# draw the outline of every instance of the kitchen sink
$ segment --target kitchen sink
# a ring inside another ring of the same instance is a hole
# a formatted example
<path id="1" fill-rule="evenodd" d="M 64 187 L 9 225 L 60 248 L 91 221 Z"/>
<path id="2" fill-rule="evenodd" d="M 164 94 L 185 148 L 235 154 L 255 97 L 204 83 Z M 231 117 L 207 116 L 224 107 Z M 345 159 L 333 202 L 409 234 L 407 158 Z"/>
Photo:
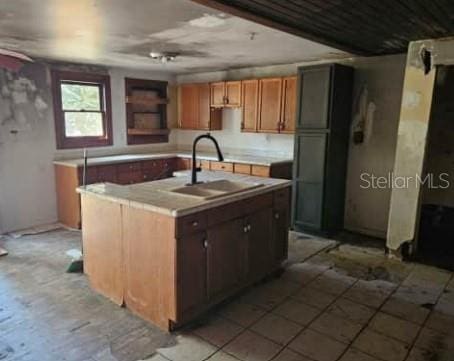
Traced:
<path id="1" fill-rule="evenodd" d="M 176 188 L 169 190 L 170 192 L 188 196 L 191 196 L 203 199 L 211 199 L 219 197 L 226 196 L 237 193 L 257 188 L 263 186 L 263 184 L 257 183 L 252 183 L 240 182 L 225 180 L 218 180 L 204 183 L 200 183 L 195 185 L 187 185 L 182 187 Z"/>

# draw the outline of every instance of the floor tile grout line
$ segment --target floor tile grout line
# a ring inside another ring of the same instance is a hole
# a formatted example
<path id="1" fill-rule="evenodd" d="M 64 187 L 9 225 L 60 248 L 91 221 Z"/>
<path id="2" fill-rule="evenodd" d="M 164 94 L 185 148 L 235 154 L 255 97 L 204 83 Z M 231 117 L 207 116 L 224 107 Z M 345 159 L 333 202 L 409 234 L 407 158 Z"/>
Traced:
<path id="1" fill-rule="evenodd" d="M 302 289 L 306 287 L 316 279 L 330 269 L 326 269 L 317 275 L 312 278 L 307 284 L 300 287 L 298 289 L 282 299 L 280 303 L 269 309 L 265 309 L 262 307 L 255 305 L 248 304 L 248 305 L 257 307 L 266 312 L 263 315 L 246 327 L 241 325 L 245 329 L 232 339 L 219 350 L 221 350 L 236 339 L 247 330 L 268 340 L 273 342 L 281 347 L 278 353 L 271 358 L 270 361 L 274 359 L 287 347 L 290 342 L 302 332 L 306 329 L 306 325 L 300 325 L 304 327 L 299 333 L 286 344 L 282 345 L 277 343 L 273 340 L 272 340 L 267 337 L 261 335 L 252 330 L 251 327 L 257 323 L 267 315 L 269 314 L 278 307 L 285 302 L 293 298 L 291 297 Z M 232 355 L 226 351 L 223 351 L 230 355 Z M 227 319 L 231 321 L 235 323 L 233 320 Z M 309 257 L 309 259 L 313 257 Z M 301 262 L 303 263 L 307 261 Z"/>
<path id="2" fill-rule="evenodd" d="M 372 319 L 380 312 L 382 308 L 389 300 L 396 291 L 397 291 L 404 281 L 405 280 L 402 280 L 393 291 L 389 293 L 389 294 L 378 308 L 374 309 L 375 311 L 374 313 L 364 325 L 361 329 L 351 341 L 350 340 L 349 346 L 344 351 L 338 358 L 337 360 L 341 360 L 342 357 L 347 353 L 350 348 L 353 348 L 354 343 L 363 332 L 363 331 L 367 329 L 367 326 L 369 326 Z M 362 352 L 365 354 L 378 359 L 382 359 L 376 356 L 360 350 Z M 385 361 L 387 360 L 382 360 Z"/>
<path id="3" fill-rule="evenodd" d="M 358 280 L 355 281 L 341 293 L 330 303 L 325 307 L 322 310 L 318 309 L 320 311 L 318 315 L 306 325 L 305 324 L 300 332 L 299 332 L 285 344 L 282 350 L 271 359 L 274 359 L 285 349 L 298 337 L 306 330 L 309 329 L 310 325 L 314 322 L 330 307 L 350 289 Z M 307 284 L 302 286 L 301 289 L 308 287 L 310 284 L 323 275 L 328 271 L 333 269 L 335 267 L 330 267 L 312 279 Z M 292 351 L 302 355 L 302 354 L 292 349 Z M 332 338 L 324 334 L 320 333 L 321 334 L 328 337 L 332 339 Z M 309 356 L 303 355 L 305 358 Z M 291 298 L 291 294 L 288 298 Z M 304 304 L 304 302 L 300 302 Z"/>
<path id="4" fill-rule="evenodd" d="M 404 360 L 408 360 L 409 355 L 410 357 L 410 352 L 416 347 L 416 343 L 418 339 L 425 327 L 430 317 L 433 313 L 435 307 L 440 300 L 444 292 L 451 281 L 454 280 L 454 274 L 451 274 L 450 278 L 446 283 L 436 300 L 432 309 L 430 309 L 418 332 L 411 345 Z M 432 328 L 428 327 L 426 327 L 430 329 Z"/>

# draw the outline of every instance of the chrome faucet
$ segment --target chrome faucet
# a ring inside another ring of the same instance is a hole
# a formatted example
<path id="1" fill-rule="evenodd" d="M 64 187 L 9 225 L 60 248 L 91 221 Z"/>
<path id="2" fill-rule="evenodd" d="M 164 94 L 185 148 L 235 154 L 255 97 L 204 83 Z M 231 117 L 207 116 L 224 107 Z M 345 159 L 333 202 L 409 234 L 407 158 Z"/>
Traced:
<path id="1" fill-rule="evenodd" d="M 191 185 L 197 184 L 197 172 L 201 172 L 201 168 L 196 166 L 196 146 L 199 140 L 206 138 L 212 140 L 216 148 L 217 153 L 219 162 L 224 160 L 224 158 L 221 151 L 219 146 L 215 138 L 208 133 L 205 134 L 199 135 L 200 136 L 196 137 L 193 143 L 192 156 L 192 164 Z"/>

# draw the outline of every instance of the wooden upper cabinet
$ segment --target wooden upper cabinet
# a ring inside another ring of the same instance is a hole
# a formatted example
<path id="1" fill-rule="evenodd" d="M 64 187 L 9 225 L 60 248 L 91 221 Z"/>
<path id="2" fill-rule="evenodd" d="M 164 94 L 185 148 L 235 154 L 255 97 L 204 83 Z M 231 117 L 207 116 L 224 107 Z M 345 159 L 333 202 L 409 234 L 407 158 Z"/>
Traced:
<path id="1" fill-rule="evenodd" d="M 213 107 L 241 107 L 241 81 L 229 81 L 227 82 L 215 82 L 210 84 L 210 105 Z"/>
<path id="2" fill-rule="evenodd" d="M 258 78 L 253 80 L 246 80 L 242 81 L 242 116 L 241 131 L 246 132 L 257 132 L 257 127 L 259 95 L 259 82 Z"/>
<path id="3" fill-rule="evenodd" d="M 260 79 L 259 84 L 260 94 L 258 132 L 266 132 L 275 133 L 279 132 L 281 115 L 282 93 L 282 78 L 268 78 L 264 79 Z"/>
<path id="4" fill-rule="evenodd" d="M 226 93 L 225 92 L 225 82 L 218 82 L 214 83 L 210 83 L 210 103 L 212 107 L 222 107 L 224 106 Z"/>
<path id="5" fill-rule="evenodd" d="M 183 129 L 197 129 L 198 125 L 199 103 L 199 84 L 182 84 L 179 88 L 179 127 Z"/>
<path id="6" fill-rule="evenodd" d="M 282 91 L 282 109 L 280 129 L 280 133 L 294 133 L 295 128 L 296 110 L 296 102 L 297 76 L 292 76 L 283 78 Z"/>
<path id="7" fill-rule="evenodd" d="M 228 107 L 240 107 L 241 105 L 241 81 L 230 81 L 225 83 L 225 106 Z"/>
<path id="8" fill-rule="evenodd" d="M 195 84 L 182 84 L 179 88 L 179 128 L 184 129 L 207 130 L 218 130 L 222 129 L 222 116 L 221 109 L 215 109 L 210 106 L 210 84 L 206 83 L 199 83 Z"/>

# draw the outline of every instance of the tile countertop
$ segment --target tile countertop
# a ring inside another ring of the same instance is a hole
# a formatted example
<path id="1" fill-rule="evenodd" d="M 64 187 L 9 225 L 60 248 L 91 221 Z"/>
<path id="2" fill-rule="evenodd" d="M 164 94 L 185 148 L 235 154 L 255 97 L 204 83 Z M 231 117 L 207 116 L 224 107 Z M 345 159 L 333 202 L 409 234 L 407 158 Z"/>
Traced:
<path id="1" fill-rule="evenodd" d="M 191 152 L 187 151 L 169 151 L 169 152 L 146 154 L 128 154 L 107 156 L 88 158 L 88 164 L 93 166 L 138 161 L 179 157 L 186 158 L 191 158 L 192 156 Z M 292 158 L 284 158 L 263 156 L 247 155 L 241 155 L 225 154 L 224 159 L 225 162 L 229 162 L 260 165 L 269 166 L 275 164 L 292 162 Z M 83 158 L 78 159 L 62 160 L 55 160 L 53 164 L 74 167 L 83 166 Z M 201 152 L 197 152 L 197 159 L 210 160 L 217 161 L 217 156 L 213 153 Z"/>
<path id="2" fill-rule="evenodd" d="M 169 192 L 172 189 L 183 186 L 189 182 L 190 178 L 190 171 L 180 171 L 175 173 L 176 177 L 160 180 L 130 185 L 118 185 L 110 183 L 99 183 L 77 188 L 78 193 L 94 195 L 100 198 L 124 204 L 132 207 L 151 211 L 174 217 L 184 216 L 254 196 L 290 186 L 292 181 L 279 179 L 250 176 L 218 171 L 203 171 L 198 173 L 198 180 L 205 182 L 224 179 L 234 181 L 258 184 L 262 184 L 262 186 L 237 193 L 212 199 L 204 199 L 192 196 L 183 195 Z"/>

